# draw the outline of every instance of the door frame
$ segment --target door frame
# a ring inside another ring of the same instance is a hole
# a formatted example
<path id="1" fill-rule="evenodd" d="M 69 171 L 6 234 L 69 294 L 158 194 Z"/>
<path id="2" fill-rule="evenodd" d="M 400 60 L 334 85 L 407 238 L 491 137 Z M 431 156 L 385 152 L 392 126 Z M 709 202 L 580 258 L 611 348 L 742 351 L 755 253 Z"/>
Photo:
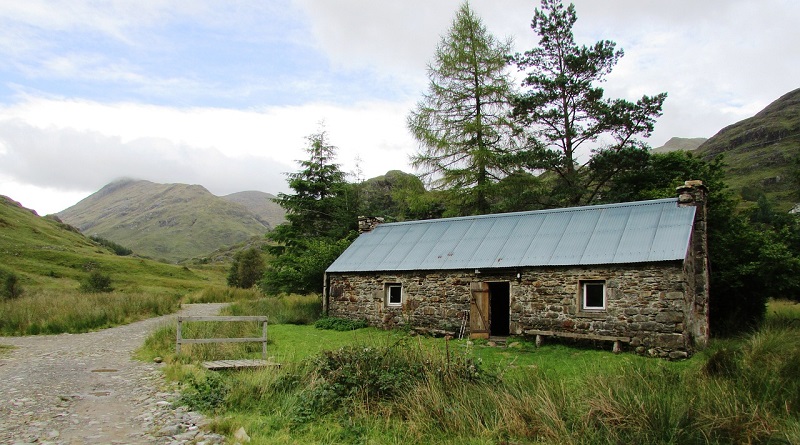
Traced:
<path id="1" fill-rule="evenodd" d="M 491 327 L 493 300 L 491 294 L 491 287 L 490 283 L 499 283 L 507 285 L 508 291 L 508 299 L 509 307 L 505 309 L 508 313 L 508 325 L 503 331 L 504 336 L 510 334 L 510 307 L 511 285 L 509 280 L 488 280 L 486 281 L 471 281 L 470 286 L 470 338 L 475 339 L 488 339 L 492 334 L 492 325 Z"/>

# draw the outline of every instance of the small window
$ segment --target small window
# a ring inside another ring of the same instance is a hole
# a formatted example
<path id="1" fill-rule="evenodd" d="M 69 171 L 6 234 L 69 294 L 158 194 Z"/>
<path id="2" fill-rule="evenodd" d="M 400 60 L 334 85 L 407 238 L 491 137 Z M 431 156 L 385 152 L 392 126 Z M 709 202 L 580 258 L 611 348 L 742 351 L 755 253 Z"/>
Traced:
<path id="1" fill-rule="evenodd" d="M 386 306 L 391 307 L 400 307 L 402 304 L 402 285 L 397 283 L 387 283 L 385 286 L 385 296 Z"/>
<path id="2" fill-rule="evenodd" d="M 606 294 L 605 281 L 596 280 L 598 281 L 581 281 L 581 306 L 583 310 L 591 311 L 604 310 L 606 309 Z"/>

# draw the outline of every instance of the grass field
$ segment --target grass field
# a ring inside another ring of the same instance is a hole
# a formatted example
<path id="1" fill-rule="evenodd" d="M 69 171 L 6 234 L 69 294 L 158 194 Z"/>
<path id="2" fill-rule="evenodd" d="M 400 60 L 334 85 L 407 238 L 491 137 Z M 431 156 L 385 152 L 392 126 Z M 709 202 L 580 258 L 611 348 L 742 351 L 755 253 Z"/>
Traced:
<path id="1" fill-rule="evenodd" d="M 636 443 L 800 443 L 800 305 L 782 302 L 770 304 L 768 324 L 758 333 L 739 339 L 716 341 L 705 351 L 686 361 L 673 362 L 551 343 L 539 348 L 520 338 L 513 347 L 489 347 L 485 343 L 412 336 L 402 331 L 384 331 L 368 328 L 347 332 L 320 330 L 308 325 L 270 324 L 268 354 L 283 365 L 280 369 L 209 373 L 197 365 L 198 359 L 258 357 L 258 345 L 191 349 L 177 358 L 174 353 L 174 327 L 166 327 L 151 337 L 139 353 L 140 358 L 165 357 L 167 377 L 182 382 L 183 402 L 212 416 L 212 429 L 230 435 L 242 426 L 255 444 L 300 443 L 389 443 L 499 444 L 530 443 L 553 444 Z M 245 314 L 269 304 L 273 312 L 282 304 L 304 312 L 317 298 L 293 296 L 265 303 L 260 300 L 234 305 L 231 312 Z M 191 335 L 209 335 L 201 323 Z M 249 335 L 243 327 L 234 336 Z"/>

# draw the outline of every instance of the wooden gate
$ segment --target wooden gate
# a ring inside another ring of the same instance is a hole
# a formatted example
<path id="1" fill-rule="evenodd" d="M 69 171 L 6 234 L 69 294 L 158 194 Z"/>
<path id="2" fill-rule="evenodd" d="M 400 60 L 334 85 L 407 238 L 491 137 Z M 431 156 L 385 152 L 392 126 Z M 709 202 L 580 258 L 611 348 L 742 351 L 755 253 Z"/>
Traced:
<path id="1" fill-rule="evenodd" d="M 488 283 L 480 282 L 472 282 L 470 286 L 471 295 L 470 306 L 470 338 L 476 339 L 480 338 L 485 339 L 489 338 L 489 322 L 490 318 L 489 307 L 489 287 Z"/>

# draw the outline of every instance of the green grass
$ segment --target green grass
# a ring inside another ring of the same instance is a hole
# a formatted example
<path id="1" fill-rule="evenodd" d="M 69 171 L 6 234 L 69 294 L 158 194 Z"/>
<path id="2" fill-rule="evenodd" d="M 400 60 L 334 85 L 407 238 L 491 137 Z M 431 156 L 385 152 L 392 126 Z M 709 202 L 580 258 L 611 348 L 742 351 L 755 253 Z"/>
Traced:
<path id="1" fill-rule="evenodd" d="M 184 403 L 212 415 L 211 428 L 228 435 L 243 426 L 256 444 L 299 443 L 413 443 L 474 444 L 526 443 L 554 444 L 613 443 L 800 443 L 800 317 L 800 304 L 770 301 L 768 324 L 759 332 L 743 338 L 712 342 L 708 350 L 686 361 L 674 362 L 551 343 L 539 348 L 523 339 L 512 339 L 513 347 L 488 347 L 485 342 L 409 336 L 403 331 L 383 331 L 372 328 L 341 332 L 301 325 L 270 324 L 269 355 L 284 365 L 279 369 L 213 373 L 196 366 L 196 361 L 218 353 L 197 349 L 174 356 L 174 326 L 168 326 L 152 337 L 140 352 L 141 358 L 166 357 L 168 377 L 183 382 Z M 251 350 L 225 351 L 257 358 L 258 346 Z M 250 310 L 258 303 L 248 302 Z"/>
<path id="2" fill-rule="evenodd" d="M 228 303 L 238 301 L 256 300 L 265 297 L 258 289 L 242 289 L 233 287 L 221 286 L 208 286 L 197 292 L 188 295 L 182 300 L 186 303 Z"/>
<path id="3" fill-rule="evenodd" d="M 107 293 L 86 294 L 75 291 L 60 291 L 41 290 L 29 292 L 17 299 L 0 301 L 0 335 L 22 335 L 55 334 L 64 332 L 75 333 L 85 332 L 127 323 L 173 312 L 178 308 L 178 297 L 161 295 L 122 293 L 117 292 Z"/>
<path id="4" fill-rule="evenodd" d="M 218 267 L 206 266 L 189 267 L 166 264 L 142 258 L 115 255 L 111 250 L 87 238 L 71 227 L 49 218 L 42 218 L 0 196 L 0 275 L 13 274 L 22 290 L 22 297 L 0 301 L 0 335 L 51 334 L 64 332 L 79 333 L 126 323 L 175 311 L 181 298 L 198 293 L 204 288 L 224 285 L 225 271 Z M 109 277 L 114 292 L 103 294 L 82 293 L 79 288 L 93 273 Z"/>

